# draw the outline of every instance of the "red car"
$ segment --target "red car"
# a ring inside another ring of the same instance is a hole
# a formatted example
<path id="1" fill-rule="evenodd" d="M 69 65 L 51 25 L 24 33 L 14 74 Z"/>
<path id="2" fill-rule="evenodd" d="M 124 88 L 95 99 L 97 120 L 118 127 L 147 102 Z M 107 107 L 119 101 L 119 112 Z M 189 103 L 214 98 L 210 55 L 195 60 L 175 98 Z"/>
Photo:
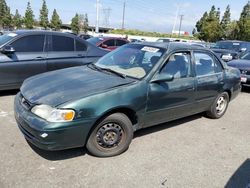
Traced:
<path id="1" fill-rule="evenodd" d="M 123 38 L 109 37 L 94 37 L 87 39 L 87 41 L 101 48 L 107 49 L 107 50 L 111 51 L 117 48 L 118 47 L 123 45 L 129 43 L 129 41 Z"/>

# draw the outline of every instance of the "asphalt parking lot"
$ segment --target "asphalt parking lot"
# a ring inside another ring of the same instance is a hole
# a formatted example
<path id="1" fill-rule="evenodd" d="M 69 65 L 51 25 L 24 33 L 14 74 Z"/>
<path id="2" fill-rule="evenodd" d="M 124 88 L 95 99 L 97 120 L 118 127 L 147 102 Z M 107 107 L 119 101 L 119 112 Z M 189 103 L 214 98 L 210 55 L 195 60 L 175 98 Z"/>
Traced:
<path id="1" fill-rule="evenodd" d="M 55 152 L 48 152 L 32 147 L 27 143 L 16 125 L 13 114 L 13 102 L 16 91 L 0 92 L 0 188 L 11 187 L 112 187 L 192 187 L 250 187 L 250 125 L 249 121 L 250 103 L 250 89 L 244 89 L 236 99 L 231 102 L 227 112 L 221 119 L 217 120 L 207 119 L 200 114 L 169 123 L 142 130 L 136 133 L 128 151 L 119 156 L 108 158 L 98 158 L 91 156 L 82 148 L 68 150 Z"/>

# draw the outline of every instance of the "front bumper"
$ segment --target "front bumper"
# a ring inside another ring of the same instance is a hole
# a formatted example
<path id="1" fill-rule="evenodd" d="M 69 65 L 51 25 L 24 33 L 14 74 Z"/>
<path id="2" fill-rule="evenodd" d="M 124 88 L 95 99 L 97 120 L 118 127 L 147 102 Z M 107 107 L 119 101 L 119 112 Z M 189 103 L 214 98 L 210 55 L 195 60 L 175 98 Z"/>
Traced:
<path id="1" fill-rule="evenodd" d="M 31 143 L 39 148 L 46 150 L 60 150 L 84 146 L 88 137 L 90 131 L 96 119 L 77 120 L 77 121 L 58 123 L 51 123 L 35 115 L 22 104 L 20 93 L 18 93 L 15 98 L 14 106 L 15 118 L 19 128 L 23 134 L 26 139 Z M 47 136 L 43 138 L 41 134 L 47 134 Z"/>

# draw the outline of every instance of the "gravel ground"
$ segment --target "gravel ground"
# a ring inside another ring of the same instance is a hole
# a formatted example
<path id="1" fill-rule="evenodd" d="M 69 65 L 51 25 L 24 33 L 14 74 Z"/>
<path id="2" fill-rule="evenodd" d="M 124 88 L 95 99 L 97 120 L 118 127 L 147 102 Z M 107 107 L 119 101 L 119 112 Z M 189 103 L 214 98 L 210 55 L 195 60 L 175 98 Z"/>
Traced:
<path id="1" fill-rule="evenodd" d="M 14 97 L 17 91 L 5 92 L 0 92 L 0 188 L 11 187 L 23 187 L 27 188 L 32 187 L 96 187 L 132 187 L 130 188 L 141 187 L 157 188 L 166 187 L 199 187 L 233 187 L 242 188 L 250 187 L 250 124 L 248 119 L 250 114 L 250 89 L 245 89 L 235 100 L 230 103 L 227 113 L 220 120 L 214 120 L 208 119 L 200 115 L 193 116 L 169 123 L 142 130 L 136 133 L 128 151 L 118 156 L 110 158 L 97 158 L 89 155 L 84 148 L 80 148 L 55 152 L 48 152 L 40 150 L 31 146 L 27 143 L 16 125 L 13 114 L 13 103 Z"/>

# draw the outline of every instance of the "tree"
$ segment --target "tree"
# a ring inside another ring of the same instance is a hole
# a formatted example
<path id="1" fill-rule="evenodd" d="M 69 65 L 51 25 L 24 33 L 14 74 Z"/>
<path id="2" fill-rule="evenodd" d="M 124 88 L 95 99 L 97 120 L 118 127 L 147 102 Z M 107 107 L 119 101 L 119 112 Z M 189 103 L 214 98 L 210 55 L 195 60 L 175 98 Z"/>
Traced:
<path id="1" fill-rule="evenodd" d="M 198 20 L 196 24 L 197 32 L 201 32 L 202 27 L 204 23 L 207 19 L 208 18 L 208 14 L 209 13 L 205 12 L 199 21 Z"/>
<path id="2" fill-rule="evenodd" d="M 205 12 L 200 20 L 196 23 L 196 26 L 198 33 L 199 31 L 198 36 L 199 39 L 211 42 L 214 42 L 220 39 L 222 35 L 222 30 L 220 24 L 220 9 L 217 9 L 217 12 L 215 6 L 212 6 L 210 11 L 209 13 Z"/>
<path id="3" fill-rule="evenodd" d="M 250 2 L 248 2 L 243 8 L 240 18 L 238 22 L 239 32 L 238 31 L 238 36 L 237 38 L 241 40 L 243 40 L 250 41 Z"/>
<path id="4" fill-rule="evenodd" d="M 79 15 L 77 14 L 72 18 L 71 23 L 71 28 L 74 33 L 78 34 L 80 30 L 79 17 Z"/>
<path id="5" fill-rule="evenodd" d="M 13 20 L 13 24 L 16 29 L 18 29 L 22 27 L 22 21 L 23 23 L 22 18 L 17 9 L 16 8 L 15 16 L 14 14 Z"/>
<path id="6" fill-rule="evenodd" d="M 10 12 L 10 9 L 7 5 L 5 15 L 3 19 L 3 27 L 8 29 L 13 28 L 12 16 Z"/>
<path id="7" fill-rule="evenodd" d="M 81 14 L 77 16 L 79 16 L 79 23 L 80 31 L 84 31 L 82 32 L 87 33 L 89 25 L 88 27 L 88 15 L 86 14 L 82 15 L 84 14 Z"/>
<path id="8" fill-rule="evenodd" d="M 84 22 L 83 29 L 84 33 L 87 33 L 89 27 L 88 20 L 88 16 L 86 13 L 84 17 Z"/>
<path id="9" fill-rule="evenodd" d="M 12 26 L 12 19 L 10 11 L 10 9 L 7 5 L 5 0 L 0 0 L 0 28 L 11 28 Z"/>
<path id="10" fill-rule="evenodd" d="M 227 39 L 231 39 L 232 40 L 237 39 L 239 31 L 239 30 L 238 22 L 237 21 L 233 21 L 229 24 L 228 29 L 228 35 Z"/>
<path id="11" fill-rule="evenodd" d="M 230 7 L 229 5 L 227 6 L 221 21 L 220 23 L 222 30 L 223 34 L 222 32 L 222 37 L 226 39 L 229 37 L 230 33 L 231 16 L 230 10 Z"/>
<path id="12" fill-rule="evenodd" d="M 24 24 L 25 22 L 25 27 L 29 29 L 32 29 L 34 24 L 34 17 L 33 12 L 31 8 L 30 2 L 27 3 L 27 8 L 25 13 Z"/>
<path id="13" fill-rule="evenodd" d="M 57 13 L 56 9 L 54 9 L 53 14 L 51 20 L 51 28 L 55 30 L 60 30 L 62 23 L 62 22 L 58 14 Z"/>
<path id="14" fill-rule="evenodd" d="M 47 29 L 49 25 L 48 16 L 48 9 L 46 3 L 46 2 L 47 1 L 43 0 L 42 9 L 40 11 L 40 26 L 41 26 L 46 29 Z"/>
<path id="15" fill-rule="evenodd" d="M 4 22 L 3 24 L 3 20 L 4 18 L 6 13 L 7 5 L 5 1 L 6 0 L 0 0 L 0 29 L 3 28 Z"/>

